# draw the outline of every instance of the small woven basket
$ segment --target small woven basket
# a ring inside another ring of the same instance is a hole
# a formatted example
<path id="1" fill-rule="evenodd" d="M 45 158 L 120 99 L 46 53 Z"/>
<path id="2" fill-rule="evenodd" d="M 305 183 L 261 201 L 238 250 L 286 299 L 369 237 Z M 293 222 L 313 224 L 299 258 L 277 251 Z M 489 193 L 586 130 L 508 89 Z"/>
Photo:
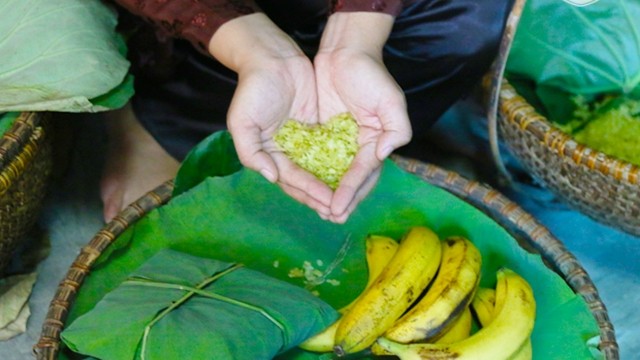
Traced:
<path id="1" fill-rule="evenodd" d="M 487 106 L 491 149 L 497 166 L 506 179 L 510 178 L 509 172 L 505 169 L 501 159 L 498 141 L 499 136 L 510 152 L 541 185 L 548 189 L 572 207 L 598 221 L 640 237 L 640 167 L 613 157 L 578 143 L 569 136 L 550 123 L 548 119 L 538 113 L 508 82 L 503 76 L 509 52 L 526 0 L 516 0 L 510 13 L 498 55 L 491 71 L 485 78 L 484 84 Z"/>
<path id="2" fill-rule="evenodd" d="M 520 96 L 513 87 L 503 80 L 500 96 L 500 115 L 499 126 L 501 137 L 510 150 L 530 173 L 543 185 L 576 209 L 598 221 L 640 237 L 640 167 L 617 159 L 578 143 L 551 124 Z"/>
<path id="3" fill-rule="evenodd" d="M 619 360 L 619 352 L 614 331 L 605 306 L 601 300 L 597 290 L 589 276 L 573 255 L 544 227 L 518 206 L 496 191 L 475 181 L 470 181 L 453 172 L 447 171 L 432 165 L 394 155 L 394 161 L 405 170 L 418 176 L 426 182 L 436 185 L 450 192 L 481 210 L 509 231 L 523 248 L 541 255 L 546 264 L 560 275 L 575 292 L 584 298 L 600 329 L 600 349 L 607 360 Z M 49 307 L 39 340 L 33 350 L 39 360 L 52 360 L 57 359 L 60 346 L 60 336 L 76 296 L 96 260 L 129 226 L 152 210 L 164 204 L 170 199 L 173 187 L 173 182 L 167 182 L 141 198 L 126 208 L 92 238 L 88 244 L 82 249 L 58 287 Z"/>
<path id="4" fill-rule="evenodd" d="M 31 229 L 38 217 L 48 184 L 53 162 L 52 151 L 51 126 L 44 113 L 32 112 L 26 112 L 20 114 L 10 129 L 0 137 L 0 277 L 2 276 L 10 262 L 14 252 Z"/>

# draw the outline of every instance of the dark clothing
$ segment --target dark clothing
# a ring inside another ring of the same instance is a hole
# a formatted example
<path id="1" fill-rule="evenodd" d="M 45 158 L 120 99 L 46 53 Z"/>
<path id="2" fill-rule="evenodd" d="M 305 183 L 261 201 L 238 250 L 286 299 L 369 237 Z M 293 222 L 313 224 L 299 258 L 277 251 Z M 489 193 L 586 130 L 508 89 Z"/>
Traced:
<path id="1" fill-rule="evenodd" d="M 389 71 L 405 91 L 410 119 L 416 136 L 424 132 L 456 101 L 470 92 L 489 68 L 495 56 L 512 0 L 417 0 L 404 7 L 396 19 L 392 32 L 384 49 L 384 61 Z M 141 122 L 170 154 L 181 161 L 193 146 L 214 131 L 224 129 L 227 110 L 236 87 L 236 74 L 209 56 L 204 55 L 187 42 L 176 40 L 166 40 L 163 47 L 155 48 L 151 54 L 142 47 L 135 47 L 135 39 L 132 44 L 132 60 L 136 65 L 136 95 L 133 100 L 134 111 Z M 275 1 L 264 0 L 256 2 L 270 18 L 293 38 L 311 58 L 316 52 L 327 16 L 330 10 L 326 0 L 287 0 Z M 167 56 L 158 56 L 158 49 L 162 49 Z M 142 44 L 148 44 L 147 38 Z"/>

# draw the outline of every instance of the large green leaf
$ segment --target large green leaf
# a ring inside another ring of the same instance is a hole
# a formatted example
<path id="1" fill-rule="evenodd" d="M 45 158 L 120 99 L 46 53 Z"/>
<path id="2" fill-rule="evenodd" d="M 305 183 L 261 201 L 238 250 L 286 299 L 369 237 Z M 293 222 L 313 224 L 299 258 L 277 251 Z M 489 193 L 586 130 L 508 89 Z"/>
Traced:
<path id="1" fill-rule="evenodd" d="M 82 112 L 106 110 L 124 104 L 122 96 L 111 91 L 117 88 L 130 96 L 132 91 L 132 83 L 125 78 L 130 66 L 123 53 L 123 39 L 116 32 L 117 16 L 116 11 L 101 0 L 1 0 L 0 5 L 0 54 L 4 54 L 0 63 L 0 111 L 57 111 Z M 109 95 L 117 97 L 106 102 L 105 96 Z"/>
<path id="2" fill-rule="evenodd" d="M 313 291 L 335 308 L 341 307 L 356 297 L 365 285 L 367 276 L 363 241 L 369 233 L 383 234 L 399 239 L 412 225 L 427 225 L 441 237 L 456 235 L 465 236 L 474 242 L 483 255 L 481 285 L 495 286 L 495 271 L 502 266 L 508 266 L 526 278 L 532 285 L 537 303 L 537 320 L 532 337 L 535 359 L 588 359 L 592 356 L 586 341 L 599 333 L 596 323 L 583 299 L 572 291 L 562 278 L 545 266 L 539 256 L 525 252 L 503 228 L 478 209 L 442 189 L 435 187 L 400 169 L 392 161 L 386 161 L 378 184 L 345 224 L 340 225 L 321 220 L 316 213 L 295 201 L 254 171 L 242 169 L 228 176 L 207 178 L 146 216 L 128 229 L 101 256 L 80 291 L 69 316 L 71 322 L 94 307 L 96 303 L 116 287 L 135 269 L 161 250 L 168 248 L 203 257 L 242 263 L 250 268 Z M 310 283 L 303 278 L 289 277 L 291 269 L 303 267 L 305 260 L 307 265 L 323 272 L 330 281 Z M 313 359 L 319 356 L 293 349 L 280 359 Z"/>
<path id="3" fill-rule="evenodd" d="M 11 113 L 3 113 L 5 114 L 0 113 L 0 137 L 13 126 L 14 123 L 20 114 L 21 113 L 13 112 Z"/>
<path id="4" fill-rule="evenodd" d="M 580 94 L 588 98 L 603 94 L 630 94 L 640 97 L 640 12 L 640 2 L 636 0 L 602 0 L 587 6 L 577 7 L 567 2 L 555 0 L 528 0 L 519 23 L 508 60 L 506 72 L 508 77 L 522 77 L 533 82 L 536 93 L 545 108 L 541 110 L 556 121 L 562 122 L 567 120 L 567 114 L 571 114 L 573 106 L 569 99 L 573 95 Z"/>
<path id="5" fill-rule="evenodd" d="M 97 97 L 90 99 L 92 106 L 92 111 L 105 111 L 114 109 L 118 109 L 124 106 L 134 94 L 134 76 L 130 74 L 127 74 L 121 83 L 106 93 Z"/>
<path id="6" fill-rule="evenodd" d="M 105 360 L 135 359 L 143 356 L 147 359 L 219 359 L 240 360 L 267 359 L 298 344 L 308 337 L 321 330 L 337 319 L 339 313 L 318 298 L 301 288 L 252 270 L 232 264 L 194 256 L 170 250 L 163 250 L 153 257 L 101 301 L 94 309 L 78 319 L 62 333 L 63 341 L 76 352 Z M 103 334 L 102 329 L 119 329 Z"/>
<path id="7" fill-rule="evenodd" d="M 229 175 L 241 169 L 242 165 L 238 159 L 233 142 L 229 132 L 225 131 L 219 131 L 210 135 L 190 151 L 181 166 L 175 180 L 175 187 L 173 193 L 174 197 L 190 189 L 209 177 Z"/>
<path id="8" fill-rule="evenodd" d="M 616 0 L 600 1 L 588 6 L 578 7 L 567 2 L 554 0 L 528 0 L 516 32 L 507 67 L 509 72 L 527 75 L 539 84 L 557 87 L 576 94 L 593 94 L 617 92 L 631 93 L 640 83 L 640 2 L 633 0 Z"/>

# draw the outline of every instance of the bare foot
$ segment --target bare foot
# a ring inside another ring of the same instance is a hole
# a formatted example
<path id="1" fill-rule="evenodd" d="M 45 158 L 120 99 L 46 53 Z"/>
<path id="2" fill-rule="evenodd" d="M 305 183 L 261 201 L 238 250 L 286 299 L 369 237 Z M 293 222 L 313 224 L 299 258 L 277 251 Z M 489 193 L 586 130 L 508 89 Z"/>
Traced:
<path id="1" fill-rule="evenodd" d="M 108 113 L 106 117 L 108 134 L 108 146 L 105 166 L 102 176 L 100 187 L 103 204 L 103 215 L 106 223 L 114 217 L 124 208 L 143 195 L 166 181 L 175 177 L 179 167 L 179 162 L 169 155 L 144 128 L 137 120 L 130 106 Z"/>

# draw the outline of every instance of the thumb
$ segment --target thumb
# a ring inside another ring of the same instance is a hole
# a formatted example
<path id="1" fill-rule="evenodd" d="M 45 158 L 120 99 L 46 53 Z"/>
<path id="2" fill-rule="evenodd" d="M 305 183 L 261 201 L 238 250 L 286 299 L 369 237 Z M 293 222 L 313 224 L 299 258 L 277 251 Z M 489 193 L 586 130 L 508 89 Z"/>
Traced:
<path id="1" fill-rule="evenodd" d="M 277 168 L 273 159 L 264 149 L 264 144 L 261 138 L 261 131 L 257 126 L 237 127 L 229 125 L 229 130 L 232 135 L 237 154 L 241 163 L 246 167 L 258 172 L 270 182 L 273 183 L 278 180 L 278 173 Z"/>
<path id="2" fill-rule="evenodd" d="M 376 148 L 376 156 L 380 162 L 385 159 L 396 149 L 408 143 L 412 137 L 412 130 L 408 115 L 405 106 L 399 106 L 389 109 L 383 113 L 379 114 L 383 132 L 379 138 Z"/>

